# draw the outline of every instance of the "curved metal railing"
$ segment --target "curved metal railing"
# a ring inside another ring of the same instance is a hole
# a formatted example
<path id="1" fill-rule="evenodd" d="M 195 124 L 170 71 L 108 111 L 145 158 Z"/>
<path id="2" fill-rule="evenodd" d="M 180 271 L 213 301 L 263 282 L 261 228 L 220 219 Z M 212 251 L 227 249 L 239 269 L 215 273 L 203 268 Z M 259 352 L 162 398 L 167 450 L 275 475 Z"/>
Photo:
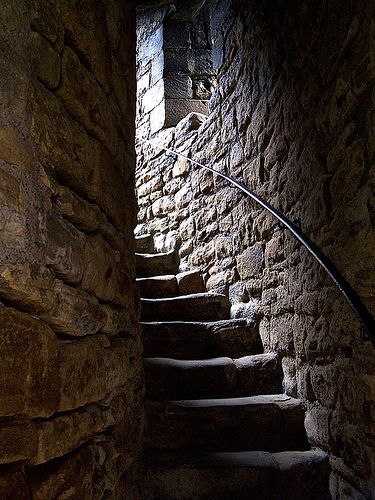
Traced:
<path id="1" fill-rule="evenodd" d="M 357 293 L 336 267 L 320 249 L 306 236 L 303 233 L 298 226 L 288 219 L 280 212 L 246 186 L 241 182 L 209 166 L 196 161 L 181 153 L 165 147 L 160 148 L 171 154 L 179 156 L 198 166 L 211 172 L 219 176 L 249 196 L 279 220 L 283 226 L 287 228 L 313 256 L 325 270 L 334 282 L 351 307 L 361 324 L 361 335 L 364 340 L 370 340 L 375 348 L 375 319 Z"/>

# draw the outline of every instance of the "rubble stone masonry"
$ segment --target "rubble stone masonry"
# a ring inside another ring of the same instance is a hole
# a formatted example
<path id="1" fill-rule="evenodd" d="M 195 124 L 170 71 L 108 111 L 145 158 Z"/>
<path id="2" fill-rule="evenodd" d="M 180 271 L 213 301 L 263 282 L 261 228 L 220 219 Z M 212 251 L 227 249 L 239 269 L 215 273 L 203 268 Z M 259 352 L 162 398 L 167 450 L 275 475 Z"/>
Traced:
<path id="1" fill-rule="evenodd" d="M 375 360 L 373 347 L 360 338 L 360 327 L 347 304 L 326 274 L 300 244 L 269 215 L 252 201 L 217 177 L 183 160 L 165 155 L 159 145 L 170 147 L 229 174 L 242 181 L 301 226 L 304 233 L 317 243 L 353 286 L 375 315 L 374 251 L 375 245 L 375 129 L 374 115 L 375 47 L 374 2 L 365 0 L 336 2 L 311 1 L 287 2 L 212 0 L 210 4 L 214 65 L 219 69 L 217 90 L 211 99 L 209 117 L 191 115 L 176 127 L 164 129 L 144 141 L 140 130 L 140 153 L 137 174 L 139 209 L 137 233 L 153 233 L 157 251 L 178 248 L 181 261 L 180 270 L 200 269 L 204 272 L 207 289 L 227 292 L 232 302 L 232 316 L 258 318 L 260 332 L 266 351 L 276 351 L 282 358 L 285 392 L 303 399 L 306 407 L 306 428 L 311 444 L 328 451 L 332 468 L 331 491 L 333 498 L 370 498 L 375 490 Z"/>
<path id="2" fill-rule="evenodd" d="M 135 32 L 134 10 L 128 2 L 85 0 L 14 0 L 2 2 L 0 12 L 0 364 L 0 498 L 32 499 L 63 498 L 137 498 L 134 480 L 142 435 L 142 385 L 137 296 L 134 283 L 133 229 L 135 225 L 136 205 L 134 194 Z"/>

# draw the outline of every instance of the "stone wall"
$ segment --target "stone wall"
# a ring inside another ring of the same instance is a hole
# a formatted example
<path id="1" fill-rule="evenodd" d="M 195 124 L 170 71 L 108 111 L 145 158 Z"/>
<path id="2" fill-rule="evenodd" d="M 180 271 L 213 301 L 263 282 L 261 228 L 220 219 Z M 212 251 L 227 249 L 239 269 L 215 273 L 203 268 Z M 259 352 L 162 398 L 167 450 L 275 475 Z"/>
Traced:
<path id="1" fill-rule="evenodd" d="M 191 111 L 207 113 L 208 109 L 208 103 L 216 83 L 212 62 L 212 57 L 209 14 L 208 7 L 193 13 L 194 19 L 182 17 L 181 18 L 168 7 L 163 6 L 158 8 L 146 8 L 139 10 L 137 18 L 137 78 L 138 82 L 137 103 L 138 140 L 148 138 L 162 129 L 174 126 Z"/>
<path id="2" fill-rule="evenodd" d="M 133 230 L 136 216 L 134 193 L 135 22 L 133 9 L 124 2 L 85 0 L 16 0 L 2 3 L 0 17 L 0 96 L 0 362 L 2 369 L 0 387 L 0 498 L 74 498 L 132 498 L 137 496 L 134 482 L 142 433 L 142 387 L 137 297 L 134 284 Z"/>
<path id="3" fill-rule="evenodd" d="M 374 122 L 373 114 L 374 96 L 374 4 L 365 0 L 358 2 L 254 2 L 221 0 L 210 2 L 214 60 L 219 69 L 218 90 L 211 99 L 209 118 L 193 115 L 144 144 L 137 168 L 139 209 L 137 233 L 153 233 L 158 251 L 177 247 L 181 258 L 181 270 L 200 269 L 204 272 L 208 289 L 224 291 L 231 297 L 233 316 L 257 317 L 265 349 L 278 352 L 283 360 L 285 392 L 304 399 L 306 406 L 306 428 L 312 445 L 321 447 L 330 453 L 332 466 L 331 491 L 334 498 L 370 498 L 375 488 L 374 444 L 375 440 L 375 360 L 372 345 L 361 340 L 359 323 L 326 274 L 300 244 L 270 216 L 253 202 L 221 180 L 181 159 L 164 156 L 159 145 L 165 145 L 240 179 L 293 220 L 298 220 L 304 233 L 319 245 L 353 285 L 375 315 Z"/>

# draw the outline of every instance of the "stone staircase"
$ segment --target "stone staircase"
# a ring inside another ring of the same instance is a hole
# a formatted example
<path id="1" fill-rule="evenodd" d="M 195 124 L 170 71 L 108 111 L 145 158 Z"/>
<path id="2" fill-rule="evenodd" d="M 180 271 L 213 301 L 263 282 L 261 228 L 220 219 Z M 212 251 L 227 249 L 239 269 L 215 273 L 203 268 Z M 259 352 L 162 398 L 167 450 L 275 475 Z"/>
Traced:
<path id="1" fill-rule="evenodd" d="M 256 328 L 250 327 L 245 320 L 230 320 L 230 304 L 227 296 L 205 292 L 203 281 L 198 272 L 178 273 L 178 260 L 174 252 L 154 254 L 153 241 L 149 235 L 137 239 L 137 276 L 141 294 L 145 376 L 146 380 L 146 423 L 144 489 L 143 498 L 148 499 L 323 499 L 330 498 L 328 484 L 329 468 L 327 455 L 319 450 L 311 450 L 304 430 L 304 412 L 301 402 L 282 393 L 283 372 L 277 356 L 272 353 L 262 353 L 262 345 Z"/>

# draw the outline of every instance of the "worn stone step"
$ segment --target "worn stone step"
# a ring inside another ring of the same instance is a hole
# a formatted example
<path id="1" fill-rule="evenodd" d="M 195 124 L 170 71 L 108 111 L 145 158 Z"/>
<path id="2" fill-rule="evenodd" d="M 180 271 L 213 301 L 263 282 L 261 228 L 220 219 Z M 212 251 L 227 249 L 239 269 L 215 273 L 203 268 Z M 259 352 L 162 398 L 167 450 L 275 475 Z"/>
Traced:
<path id="1" fill-rule="evenodd" d="M 139 278 L 136 280 L 140 291 L 140 296 L 143 298 L 161 298 L 172 297 L 178 295 L 178 285 L 177 281 L 176 276 L 172 275 L 164 275 L 162 276 L 158 276 L 146 278 Z"/>
<path id="2" fill-rule="evenodd" d="M 201 293 L 169 298 L 159 299 L 141 299 L 141 320 L 143 321 L 188 320 L 208 321 L 224 319 L 229 317 L 230 309 L 230 303 L 228 297 L 224 295 L 211 293 Z"/>
<path id="3" fill-rule="evenodd" d="M 202 277 L 200 272 L 185 272 L 175 275 L 169 275 L 155 276 L 144 278 L 137 278 L 137 283 L 140 290 L 140 296 L 143 298 L 164 298 L 176 296 L 180 296 L 189 294 L 204 293 L 205 289 Z"/>
<path id="4" fill-rule="evenodd" d="M 233 360 L 236 367 L 236 373 L 237 393 L 243 395 L 247 394 L 251 395 L 272 394 L 276 394 L 282 391 L 283 372 L 280 360 L 276 353 L 265 353 L 261 354 L 248 356 Z"/>
<path id="5" fill-rule="evenodd" d="M 203 359 L 211 357 L 228 356 L 234 358 L 249 354 L 254 354 L 262 352 L 262 347 L 257 324 L 240 319 L 205 322 L 194 321 L 190 322 L 177 321 L 171 322 L 141 322 L 144 352 L 144 357 L 167 357 L 181 359 Z"/>
<path id="6" fill-rule="evenodd" d="M 150 358 L 144 359 L 146 390 L 147 395 L 152 398 L 179 397 L 188 398 L 186 397 L 217 396 L 230 395 L 236 393 L 236 367 L 232 359 L 225 357 L 202 360 L 179 360 L 167 358 Z"/>
<path id="7" fill-rule="evenodd" d="M 145 253 L 152 254 L 154 251 L 154 243 L 153 236 L 149 234 L 145 234 L 135 238 L 135 248 L 137 253 Z"/>
<path id="8" fill-rule="evenodd" d="M 246 395 L 273 394 L 281 391 L 282 385 L 282 370 L 276 355 L 272 353 L 245 357 L 233 360 L 228 357 L 198 360 L 182 360 L 167 358 L 144 358 L 146 389 L 147 396 L 152 399 L 172 398 L 211 397 Z"/>
<path id="9" fill-rule="evenodd" d="M 160 253 L 152 254 L 136 253 L 136 273 L 138 278 L 166 275 L 175 275 L 178 270 L 178 259 L 175 250 L 167 253 Z"/>
<path id="10" fill-rule="evenodd" d="M 327 454 L 320 450 L 309 450 L 307 451 L 289 451 L 273 454 L 263 451 L 224 452 L 200 454 L 192 453 L 179 453 L 168 451 L 148 451 L 145 455 L 145 470 L 143 499 L 186 500 L 233 500 L 242 499 L 273 500 L 330 500 L 329 487 L 330 468 Z"/>
<path id="11" fill-rule="evenodd" d="M 300 450 L 307 450 L 308 444 L 304 427 L 304 411 L 300 401 L 285 395 L 269 395 L 237 398 L 154 401 L 146 401 L 146 419 L 147 423 L 146 442 L 146 448 L 175 449 L 197 449 L 211 451 L 220 451 L 263 450 L 275 452 L 291 449 Z"/>

